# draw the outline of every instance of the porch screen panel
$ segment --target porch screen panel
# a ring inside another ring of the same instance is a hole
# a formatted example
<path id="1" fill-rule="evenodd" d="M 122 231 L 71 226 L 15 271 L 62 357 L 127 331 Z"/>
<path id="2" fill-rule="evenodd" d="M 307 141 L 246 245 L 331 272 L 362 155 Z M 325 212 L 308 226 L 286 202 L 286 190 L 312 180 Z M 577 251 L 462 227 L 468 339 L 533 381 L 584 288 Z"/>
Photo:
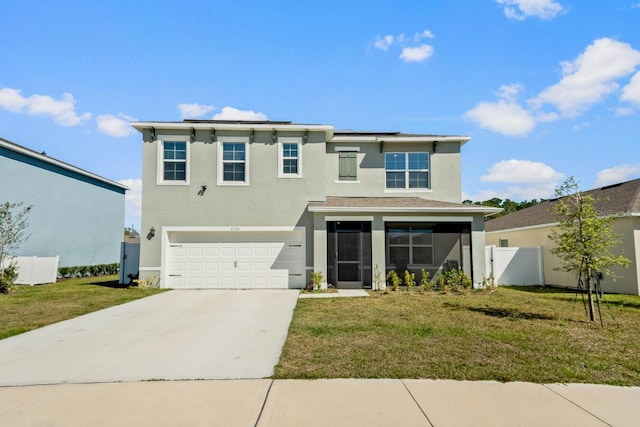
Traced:
<path id="1" fill-rule="evenodd" d="M 327 283 L 331 284 L 336 285 L 337 283 L 335 260 L 336 249 L 335 245 L 336 237 L 336 222 L 327 222 Z"/>
<path id="2" fill-rule="evenodd" d="M 371 222 L 364 222 L 362 232 L 362 275 L 363 287 L 368 288 L 372 288 L 372 254 L 371 231 Z"/>

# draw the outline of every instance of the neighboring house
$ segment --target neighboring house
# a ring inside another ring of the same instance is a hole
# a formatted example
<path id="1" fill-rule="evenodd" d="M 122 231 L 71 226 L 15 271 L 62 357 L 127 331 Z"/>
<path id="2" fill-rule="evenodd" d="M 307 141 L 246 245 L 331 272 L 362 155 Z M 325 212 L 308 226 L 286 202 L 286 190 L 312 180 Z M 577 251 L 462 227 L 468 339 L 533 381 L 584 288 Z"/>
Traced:
<path id="1" fill-rule="evenodd" d="M 60 256 L 59 267 L 117 263 L 123 234 L 125 191 L 127 187 L 92 173 L 0 138 L 0 202 L 24 203 L 24 206 L 33 206 L 27 217 L 28 223 L 27 233 L 29 237 L 13 255 L 18 256 Z"/>
<path id="2" fill-rule="evenodd" d="M 632 261 L 628 268 L 616 266 L 611 268 L 618 277 L 615 281 L 607 277 L 601 283 L 604 291 L 608 292 L 640 295 L 640 271 L 638 267 L 640 260 L 640 178 L 627 182 L 611 185 L 585 192 L 595 198 L 597 211 L 602 215 L 619 215 L 613 222 L 613 231 L 620 235 L 622 244 L 611 249 L 615 253 L 621 253 Z M 556 244 L 548 237 L 552 228 L 559 223 L 552 208 L 555 201 L 551 200 L 486 222 L 486 239 L 488 245 L 520 247 L 542 247 L 545 283 L 565 287 L 577 287 L 577 279 L 574 274 L 556 270 L 560 265 L 560 260 L 549 252 Z"/>
<path id="3" fill-rule="evenodd" d="M 418 280 L 423 267 L 434 275 L 446 268 L 462 268 L 478 284 L 484 279 L 484 216 L 500 209 L 461 204 L 460 150 L 470 137 L 368 132 L 334 131 L 333 126 L 269 121 L 246 121 L 186 120 L 182 122 L 135 122 L 131 125 L 143 135 L 142 229 L 140 277 L 158 276 L 161 286 L 175 288 L 300 288 L 309 283 L 311 271 L 322 272 L 327 282 L 341 288 L 375 288 L 376 270 L 383 279 L 387 270 L 396 269 L 401 276 L 406 268 L 414 271 Z"/>

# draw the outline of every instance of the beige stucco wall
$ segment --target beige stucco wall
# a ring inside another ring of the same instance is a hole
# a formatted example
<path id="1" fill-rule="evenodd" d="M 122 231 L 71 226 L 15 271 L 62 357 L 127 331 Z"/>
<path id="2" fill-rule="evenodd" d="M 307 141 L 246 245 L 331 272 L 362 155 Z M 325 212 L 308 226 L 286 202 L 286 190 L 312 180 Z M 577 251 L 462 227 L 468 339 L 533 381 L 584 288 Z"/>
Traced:
<path id="1" fill-rule="evenodd" d="M 221 186 L 217 184 L 218 142 L 211 142 L 211 132 L 197 131 L 194 141 L 190 143 L 190 185 L 158 185 L 156 181 L 159 141 L 152 141 L 148 132 L 144 133 L 143 154 L 142 212 L 141 276 L 158 275 L 161 262 L 161 228 L 166 226 L 306 226 L 307 255 L 306 265 L 312 264 L 313 217 L 305 210 L 309 201 L 325 200 L 325 134 L 321 132 L 310 132 L 306 143 L 302 143 L 302 166 L 303 178 L 278 178 L 278 145 L 272 141 L 272 133 L 256 131 L 254 142 L 249 144 L 249 186 Z M 217 131 L 216 138 L 228 136 L 249 136 L 249 132 Z M 156 129 L 157 138 L 163 135 L 189 135 L 183 131 L 168 131 Z M 278 132 L 278 137 L 291 136 L 303 137 L 302 132 Z M 151 227 L 156 229 L 156 237 L 150 240 L 144 238 Z M 203 195 L 197 195 L 202 185 L 206 185 L 207 189 Z"/>
<path id="2" fill-rule="evenodd" d="M 407 152 L 426 151 L 430 153 L 430 178 L 431 188 L 425 191 L 385 189 L 385 177 L 384 154 L 380 152 L 380 142 L 356 143 L 340 142 L 338 143 L 327 143 L 326 160 L 326 183 L 327 195 L 347 197 L 355 196 L 364 197 L 421 197 L 430 199 L 457 203 L 461 203 L 460 143 L 454 142 L 438 142 L 436 148 L 436 152 L 433 151 L 433 143 L 384 143 L 384 152 Z M 339 153 L 335 147 L 349 147 L 360 148 L 357 156 L 358 174 L 356 182 L 345 181 L 339 183 Z"/>
<path id="3" fill-rule="evenodd" d="M 565 287 L 576 287 L 577 279 L 574 274 L 554 270 L 560 267 L 560 260 L 550 252 L 556 244 L 547 236 L 551 233 L 552 226 L 544 226 L 510 231 L 486 232 L 486 244 L 499 246 L 499 239 L 508 239 L 509 247 L 542 247 L 544 270 L 544 279 L 546 284 Z M 613 248 L 613 253 L 621 253 L 632 261 L 631 267 L 625 268 L 616 266 L 612 269 L 619 278 L 614 280 L 608 277 L 601 283 L 605 292 L 620 293 L 640 295 L 640 277 L 638 267 L 640 260 L 640 219 L 636 218 L 625 217 L 614 220 L 613 231 L 622 236 L 623 244 Z"/>

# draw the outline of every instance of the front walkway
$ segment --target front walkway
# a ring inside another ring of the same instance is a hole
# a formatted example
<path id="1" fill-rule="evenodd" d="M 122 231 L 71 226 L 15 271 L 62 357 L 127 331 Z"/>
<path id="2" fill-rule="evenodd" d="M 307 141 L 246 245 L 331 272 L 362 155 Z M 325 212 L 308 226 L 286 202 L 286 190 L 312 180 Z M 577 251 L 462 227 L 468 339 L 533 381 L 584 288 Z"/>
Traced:
<path id="1" fill-rule="evenodd" d="M 348 297 L 368 297 L 369 295 L 367 291 L 363 289 L 336 289 L 337 292 L 330 292 L 308 293 L 301 293 L 299 298 L 303 299 L 308 298 L 325 298 Z"/>
<path id="2" fill-rule="evenodd" d="M 361 380 L 345 379 L 323 380 L 279 380 L 260 379 L 228 381 L 167 381 L 99 384 L 69 384 L 22 387 L 0 387 L 0 417 L 4 425 L 19 426 L 45 425 L 86 426 L 170 426 L 178 425 L 201 426 L 215 425 L 241 427 L 264 426 L 292 427 L 305 426 L 493 426 L 549 427 L 558 426 L 606 426 L 631 427 L 640 425 L 640 387 L 621 387 L 580 384 L 564 385 L 560 384 L 544 385 L 527 383 L 461 382 L 446 380 Z"/>

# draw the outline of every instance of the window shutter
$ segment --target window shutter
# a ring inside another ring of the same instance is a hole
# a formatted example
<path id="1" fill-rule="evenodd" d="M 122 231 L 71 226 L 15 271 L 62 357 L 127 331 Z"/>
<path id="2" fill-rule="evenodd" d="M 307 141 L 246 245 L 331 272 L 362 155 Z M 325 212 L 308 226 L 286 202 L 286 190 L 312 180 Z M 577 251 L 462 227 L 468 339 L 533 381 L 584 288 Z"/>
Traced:
<path id="1" fill-rule="evenodd" d="M 357 180 L 357 152 L 339 152 L 339 180 L 349 181 L 353 181 Z"/>

